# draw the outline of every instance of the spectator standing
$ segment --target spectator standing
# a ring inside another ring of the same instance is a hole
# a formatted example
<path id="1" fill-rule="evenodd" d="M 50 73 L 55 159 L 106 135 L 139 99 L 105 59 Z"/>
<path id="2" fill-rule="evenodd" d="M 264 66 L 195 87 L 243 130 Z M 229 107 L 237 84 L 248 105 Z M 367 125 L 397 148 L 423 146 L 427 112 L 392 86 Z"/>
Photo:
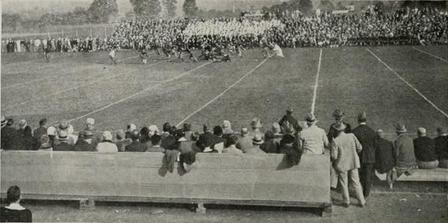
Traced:
<path id="1" fill-rule="evenodd" d="M 73 151 L 74 147 L 69 141 L 67 132 L 65 131 L 60 131 L 58 137 L 55 141 L 53 148 L 54 148 L 54 151 Z"/>
<path id="2" fill-rule="evenodd" d="M 20 203 L 21 199 L 21 192 L 19 187 L 17 186 L 10 186 L 12 187 L 8 188 L 6 197 L 6 201 L 8 205 L 0 208 L 0 222 L 32 222 L 32 212 L 28 209 L 24 208 Z"/>
<path id="3" fill-rule="evenodd" d="M 435 143 L 435 148 L 438 156 L 439 162 L 439 167 L 442 168 L 448 168 L 448 133 L 446 129 L 441 128 L 437 128 L 437 130 L 438 136 L 434 139 Z"/>
<path id="4" fill-rule="evenodd" d="M 97 152 L 104 153 L 113 153 L 118 152 L 118 149 L 116 145 L 112 142 L 113 138 L 112 133 L 109 131 L 104 131 L 103 134 L 103 141 L 97 144 L 96 148 Z"/>
<path id="5" fill-rule="evenodd" d="M 335 168 L 338 174 L 338 179 L 340 186 L 341 184 L 343 198 L 345 207 L 350 206 L 349 185 L 355 189 L 355 194 L 361 206 L 365 206 L 366 202 L 363 194 L 362 187 L 360 183 L 358 170 L 360 167 L 360 162 L 358 154 L 362 150 L 362 146 L 354 134 L 344 132 L 346 127 L 344 123 L 340 123 L 332 127 L 337 131 L 337 132 L 333 141 L 331 145 L 331 157 L 334 163 Z"/>
<path id="6" fill-rule="evenodd" d="M 396 129 L 397 137 L 394 142 L 394 148 L 395 152 L 396 162 L 397 177 L 400 177 L 404 173 L 408 175 L 412 174 L 412 170 L 416 167 L 416 160 L 414 150 L 414 146 L 412 138 L 408 136 L 406 126 L 398 123 L 395 127 Z"/>
<path id="7" fill-rule="evenodd" d="M 307 128 L 303 129 L 299 134 L 299 144 L 303 153 L 308 154 L 306 153 L 313 154 L 324 154 L 324 149 L 329 147 L 328 139 L 324 130 L 320 128 L 316 125 L 317 120 L 314 114 L 308 113 L 305 118 L 307 124 Z"/>
<path id="8" fill-rule="evenodd" d="M 363 190 L 364 197 L 366 198 L 369 196 L 373 178 L 374 173 L 375 155 L 375 141 L 377 136 L 374 130 L 367 125 L 367 118 L 365 112 L 361 112 L 358 116 L 358 121 L 359 125 L 353 129 L 353 133 L 362 145 L 362 149 L 359 154 L 360 159 L 361 163 L 360 173 L 360 179 Z"/>
<path id="9" fill-rule="evenodd" d="M 351 125 L 348 123 L 344 122 L 345 113 L 339 109 L 336 109 L 332 114 L 335 121 L 334 123 L 330 125 L 329 131 L 327 135 L 328 136 L 328 140 L 331 142 L 332 140 L 338 132 L 334 127 L 335 126 L 340 124 L 343 123 L 346 127 L 344 131 L 346 133 L 351 133 Z"/>
<path id="10" fill-rule="evenodd" d="M 417 128 L 417 133 L 418 137 L 413 140 L 415 156 L 417 161 L 418 167 L 421 169 L 430 169 L 437 168 L 439 164 L 436 153 L 434 140 L 426 136 L 426 129 L 421 127 Z"/>
<path id="11" fill-rule="evenodd" d="M 14 121 L 13 119 L 7 119 L 6 121 L 6 125 L 1 130 L 1 148 L 5 150 L 18 150 L 19 143 L 18 141 L 19 139 L 17 130 L 13 127 Z"/>
<path id="12" fill-rule="evenodd" d="M 296 118 L 292 115 L 294 110 L 290 107 L 288 107 L 286 111 L 286 113 L 281 119 L 278 124 L 281 126 L 287 125 L 285 124 L 288 123 L 293 126 L 294 130 L 297 132 L 301 131 L 301 128 Z"/>
<path id="13" fill-rule="evenodd" d="M 117 131 L 116 135 L 116 139 L 115 143 L 117 146 L 119 152 L 124 152 L 126 146 L 132 143 L 132 140 L 130 138 L 126 138 L 126 134 L 125 134 L 124 130 L 121 129 Z"/>
<path id="14" fill-rule="evenodd" d="M 33 131 L 33 135 L 39 145 L 43 142 L 39 141 L 41 140 L 42 135 L 47 135 L 47 120 L 48 119 L 44 118 L 39 121 L 39 127 L 37 128 Z"/>
<path id="15" fill-rule="evenodd" d="M 393 182 L 395 177 L 394 174 L 396 174 L 394 169 L 395 163 L 395 157 L 393 143 L 385 139 L 384 138 L 384 133 L 382 129 L 378 129 L 376 132 L 378 137 L 375 140 L 375 160 L 376 158 L 375 167 L 376 171 L 382 174 L 386 174 L 387 183 L 389 184 L 390 189 L 393 189 Z"/>

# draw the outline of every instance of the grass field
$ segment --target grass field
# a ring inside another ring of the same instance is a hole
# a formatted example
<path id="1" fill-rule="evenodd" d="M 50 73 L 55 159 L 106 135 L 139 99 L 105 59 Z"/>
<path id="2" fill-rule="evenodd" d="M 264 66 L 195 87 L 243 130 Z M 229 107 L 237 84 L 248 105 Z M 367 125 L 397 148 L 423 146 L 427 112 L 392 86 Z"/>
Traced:
<path id="1" fill-rule="evenodd" d="M 86 117 L 95 117 L 97 130 L 116 130 L 124 127 L 130 122 L 139 126 L 154 124 L 161 126 L 166 120 L 172 124 L 180 124 L 184 121 L 193 124 L 194 129 L 199 130 L 202 124 L 217 125 L 226 119 L 232 122 L 235 130 L 247 125 L 253 117 L 260 117 L 267 128 L 281 117 L 288 106 L 294 108 L 296 117 L 301 120 L 306 113 L 314 110 L 319 120 L 318 125 L 327 129 L 332 121 L 331 114 L 336 107 L 345 111 L 349 123 L 355 126 L 357 113 L 366 110 L 371 127 L 382 128 L 393 137 L 393 123 L 404 122 L 412 133 L 420 126 L 426 127 L 431 134 L 435 134 L 436 127 L 448 125 L 448 46 L 401 46 L 397 47 L 320 49 L 316 48 L 284 49 L 285 58 L 264 59 L 259 50 L 247 51 L 243 58 L 236 58 L 230 63 L 189 62 L 175 63 L 156 57 L 145 65 L 141 64 L 135 52 L 125 51 L 117 53 L 121 63 L 114 66 L 108 64 L 107 53 L 77 54 L 53 54 L 51 62 L 45 64 L 38 54 L 3 54 L 1 68 L 1 111 L 3 115 L 17 119 L 26 119 L 35 128 L 40 118 L 47 117 L 52 123 L 62 119 L 70 120 L 76 129 L 82 129 Z"/>

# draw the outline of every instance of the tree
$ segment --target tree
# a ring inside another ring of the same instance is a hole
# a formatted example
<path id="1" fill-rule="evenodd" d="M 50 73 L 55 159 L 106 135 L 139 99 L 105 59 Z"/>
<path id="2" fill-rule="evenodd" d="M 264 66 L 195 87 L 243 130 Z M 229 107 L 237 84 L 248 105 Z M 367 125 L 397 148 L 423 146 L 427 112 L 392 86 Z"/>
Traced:
<path id="1" fill-rule="evenodd" d="M 176 16 L 177 0 L 164 0 L 163 3 L 167 11 L 167 16 L 171 18 L 175 16 Z"/>
<path id="2" fill-rule="evenodd" d="M 91 22 L 98 23 L 103 23 L 108 22 L 111 17 L 114 17 L 118 15 L 118 6 L 116 0 L 94 0 L 88 9 L 88 12 L 90 16 Z"/>
<path id="3" fill-rule="evenodd" d="M 133 6 L 134 11 L 135 15 L 139 16 L 152 17 L 156 17 L 160 14 L 161 10 L 160 0 L 130 0 L 130 2 Z"/>
<path id="4" fill-rule="evenodd" d="M 198 8 L 196 4 L 196 0 L 185 0 L 183 6 L 183 10 L 186 16 L 195 16 L 198 10 Z"/>

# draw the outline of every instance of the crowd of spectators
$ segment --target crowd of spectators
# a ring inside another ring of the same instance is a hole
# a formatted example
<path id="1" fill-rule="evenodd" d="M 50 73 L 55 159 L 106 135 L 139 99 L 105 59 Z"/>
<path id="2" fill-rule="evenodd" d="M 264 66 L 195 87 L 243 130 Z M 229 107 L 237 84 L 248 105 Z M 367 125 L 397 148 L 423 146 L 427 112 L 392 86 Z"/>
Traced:
<path id="1" fill-rule="evenodd" d="M 329 47 L 360 45 L 438 44 L 448 44 L 448 12 L 432 8 L 416 9 L 402 8 L 388 13 L 384 13 L 380 11 L 368 11 L 361 13 L 335 14 L 328 12 L 324 12 L 310 16 L 299 15 L 295 16 L 281 16 L 256 20 L 252 18 L 230 18 L 194 19 L 184 18 L 171 20 L 137 19 L 122 22 L 116 26 L 114 31 L 108 38 L 88 37 L 83 39 L 66 37 L 35 39 L 14 39 L 2 40 L 2 52 L 36 52 L 45 48 L 50 52 L 89 52 L 117 48 L 143 50 L 141 49 L 162 51 L 167 54 L 174 50 L 179 52 L 194 49 L 204 49 L 208 47 L 218 47 L 227 49 L 265 47 L 271 43 L 275 43 L 282 47 L 310 47 L 314 46 Z"/>

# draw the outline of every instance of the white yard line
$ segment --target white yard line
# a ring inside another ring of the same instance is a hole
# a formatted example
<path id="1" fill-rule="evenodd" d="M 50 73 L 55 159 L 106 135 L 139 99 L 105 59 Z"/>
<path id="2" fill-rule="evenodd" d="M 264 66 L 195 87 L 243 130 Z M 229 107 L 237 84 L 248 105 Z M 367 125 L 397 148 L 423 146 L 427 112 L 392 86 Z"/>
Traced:
<path id="1" fill-rule="evenodd" d="M 50 96 L 58 95 L 67 92 L 95 84 L 105 79 L 110 80 L 121 75 L 126 74 L 131 74 L 142 70 L 136 70 L 136 71 L 129 73 L 128 72 L 118 73 L 111 75 L 107 74 L 105 75 L 101 74 L 96 76 L 90 80 L 88 80 L 86 84 L 77 85 L 73 87 L 58 91 L 52 92 L 44 97 L 40 96 L 32 97 L 28 100 L 20 102 L 22 103 L 17 103 L 8 109 L 14 108 L 28 103 L 31 102 L 42 100 L 47 98 Z M 148 65 L 147 67 L 151 67 L 161 63 L 165 61 L 159 61 L 159 62 Z M 103 76 L 101 77 L 98 76 Z M 100 77 L 98 78 L 95 77 Z"/>
<path id="2" fill-rule="evenodd" d="M 266 58 L 249 71 L 246 73 L 240 78 L 238 80 L 228 87 L 222 92 L 212 99 L 199 108 L 188 115 L 181 121 L 175 125 L 178 127 L 190 118 L 208 106 L 214 102 L 222 96 L 227 92 L 238 84 L 249 75 L 252 73 L 261 66 L 269 59 L 267 58 Z"/>
<path id="3" fill-rule="evenodd" d="M 433 54 L 428 52 L 424 50 L 419 49 L 415 47 L 413 47 L 413 49 L 418 51 L 422 53 L 430 56 L 440 60 L 446 63 L 448 63 L 448 60 Z"/>
<path id="4" fill-rule="evenodd" d="M 441 109 L 430 100 L 411 84 L 407 81 L 400 75 L 387 64 L 380 58 L 374 53 L 369 49 L 365 49 L 369 52 L 380 62 L 394 74 L 409 87 L 419 95 L 433 107 L 438 111 L 444 116 L 447 118 L 448 118 L 448 114 Z"/>
<path id="5" fill-rule="evenodd" d="M 311 108 L 311 113 L 314 113 L 315 111 L 315 107 L 317 96 L 317 92 L 319 79 L 321 66 L 322 54 L 323 49 L 320 49 L 318 65 L 317 70 L 315 81 L 313 93 L 313 96 Z"/>
<path id="6" fill-rule="evenodd" d="M 113 106 L 121 103 L 137 96 L 143 93 L 153 89 L 158 86 L 164 83 L 167 83 L 176 80 L 193 72 L 201 68 L 210 64 L 211 64 L 211 62 L 207 62 L 192 69 L 184 72 L 174 77 L 161 82 L 160 83 L 156 85 L 152 85 L 144 89 L 126 97 L 111 103 L 80 116 L 67 120 L 70 122 L 78 120 L 91 115 L 105 110 Z"/>

